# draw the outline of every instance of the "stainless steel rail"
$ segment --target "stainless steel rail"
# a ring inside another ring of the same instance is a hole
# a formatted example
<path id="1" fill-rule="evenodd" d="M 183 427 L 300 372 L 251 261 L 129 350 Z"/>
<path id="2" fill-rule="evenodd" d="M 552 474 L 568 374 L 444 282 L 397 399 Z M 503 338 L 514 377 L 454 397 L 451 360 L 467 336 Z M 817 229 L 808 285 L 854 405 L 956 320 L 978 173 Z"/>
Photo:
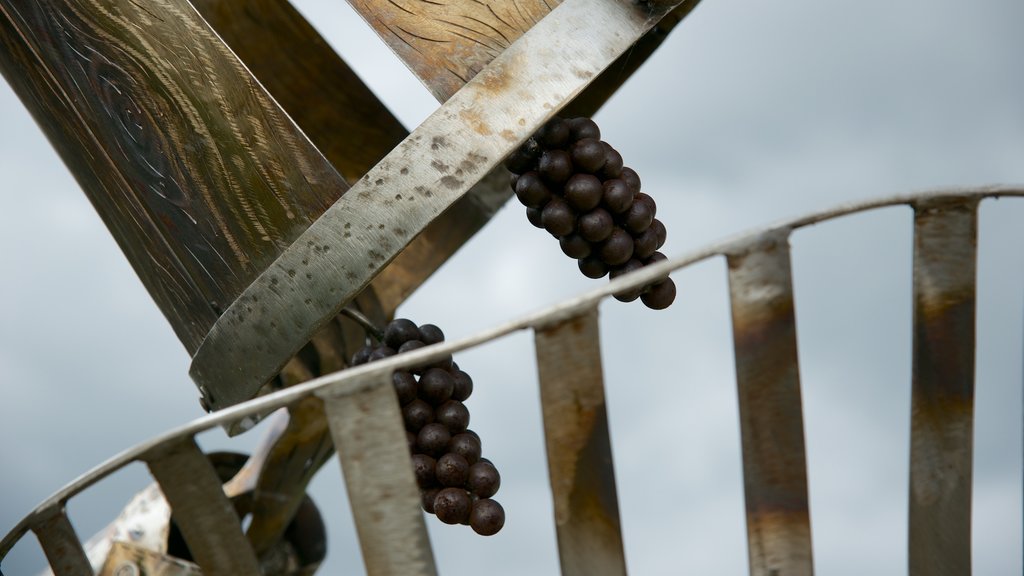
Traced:
<path id="1" fill-rule="evenodd" d="M 0 541 L 0 561 L 29 530 L 36 534 L 56 575 L 92 573 L 81 544 L 64 511 L 68 500 L 128 464 L 145 461 L 180 519 L 182 533 L 204 574 L 257 574 L 258 568 L 214 471 L 193 440 L 199 432 L 247 419 L 313 395 L 323 398 L 344 473 L 368 574 L 433 574 L 437 572 L 421 513 L 390 376 L 393 371 L 480 345 L 523 329 L 535 332 L 548 461 L 563 574 L 625 574 L 601 368 L 596 310 L 601 301 L 619 291 L 643 286 L 675 270 L 719 255 L 727 258 L 736 356 L 751 575 L 813 573 L 801 402 L 788 238 L 793 230 L 849 214 L 893 205 L 908 205 L 914 210 L 913 319 L 913 396 L 910 471 L 910 569 L 913 574 L 962 574 L 969 573 L 977 210 L 982 199 L 1024 195 L 1022 187 L 989 187 L 976 189 L 935 191 L 849 204 L 755 230 L 623 276 L 589 292 L 473 336 L 338 372 L 207 415 L 134 447 L 97 466 L 41 503 Z M 389 545 L 400 536 L 403 546 Z"/>

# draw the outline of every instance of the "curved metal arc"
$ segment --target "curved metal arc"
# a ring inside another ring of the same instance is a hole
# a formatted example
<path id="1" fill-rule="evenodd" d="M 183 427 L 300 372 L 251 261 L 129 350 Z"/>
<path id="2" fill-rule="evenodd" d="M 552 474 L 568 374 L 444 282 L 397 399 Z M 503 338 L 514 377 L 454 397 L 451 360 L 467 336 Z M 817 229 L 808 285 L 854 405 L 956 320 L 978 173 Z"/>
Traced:
<path id="1" fill-rule="evenodd" d="M 958 198 L 973 202 L 984 198 L 1024 197 L 1024 186 L 992 186 L 972 190 L 955 189 L 924 192 L 850 203 L 739 234 L 728 239 L 622 276 L 598 288 L 506 323 L 462 339 L 433 345 L 408 353 L 320 377 L 225 409 L 194 420 L 121 452 L 82 475 L 42 502 L 0 541 L 0 559 L 4 556 L 19 538 L 27 532 L 33 520 L 46 511 L 61 505 L 72 497 L 125 465 L 139 459 L 147 452 L 164 443 L 174 441 L 285 406 L 313 393 L 333 387 L 336 394 L 350 394 L 373 384 L 375 378 L 384 373 L 437 359 L 525 329 L 541 329 L 559 323 L 599 304 L 601 300 L 615 293 L 645 285 L 673 271 L 715 256 L 742 252 L 765 236 L 851 214 L 890 206 L 918 204 Z"/>

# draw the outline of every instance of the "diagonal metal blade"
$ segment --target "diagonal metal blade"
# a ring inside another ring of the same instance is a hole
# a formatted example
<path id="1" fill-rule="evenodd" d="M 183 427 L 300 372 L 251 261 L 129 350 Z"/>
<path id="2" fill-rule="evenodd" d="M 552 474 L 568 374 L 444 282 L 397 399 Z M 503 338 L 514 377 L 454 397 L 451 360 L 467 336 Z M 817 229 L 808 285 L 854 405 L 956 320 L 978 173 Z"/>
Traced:
<path id="1" fill-rule="evenodd" d="M 218 409 L 249 398 L 327 321 L 372 280 L 416 234 L 460 197 L 558 109 L 580 92 L 587 84 L 654 25 L 672 6 L 657 10 L 614 0 L 567 0 L 499 56 L 367 174 L 287 249 L 220 317 L 194 356 L 190 372 L 211 408 Z M 215 398 L 207 393 L 213 382 L 220 393 Z"/>

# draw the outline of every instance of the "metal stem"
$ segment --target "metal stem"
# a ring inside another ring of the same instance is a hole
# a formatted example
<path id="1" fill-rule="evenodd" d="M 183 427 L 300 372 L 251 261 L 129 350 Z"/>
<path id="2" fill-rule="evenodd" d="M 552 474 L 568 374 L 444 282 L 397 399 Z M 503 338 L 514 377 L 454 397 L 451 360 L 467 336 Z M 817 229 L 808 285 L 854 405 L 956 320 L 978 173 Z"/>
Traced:
<path id="1" fill-rule="evenodd" d="M 384 336 L 383 330 L 379 328 L 367 317 L 357 310 L 349 306 L 347 306 L 341 309 L 341 314 L 346 316 L 360 324 L 367 332 L 370 335 L 379 342 L 383 342 Z"/>

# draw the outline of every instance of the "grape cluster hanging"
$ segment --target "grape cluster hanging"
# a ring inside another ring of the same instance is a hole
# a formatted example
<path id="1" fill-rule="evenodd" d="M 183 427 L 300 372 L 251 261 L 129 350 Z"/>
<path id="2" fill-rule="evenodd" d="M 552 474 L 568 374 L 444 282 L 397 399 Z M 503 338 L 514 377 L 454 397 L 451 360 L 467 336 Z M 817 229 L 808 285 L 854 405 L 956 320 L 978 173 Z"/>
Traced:
<path id="1" fill-rule="evenodd" d="M 580 271 L 589 278 L 615 277 L 666 258 L 659 250 L 666 240 L 666 227 L 655 217 L 657 207 L 653 198 L 641 191 L 641 182 L 637 172 L 623 165 L 622 155 L 601 139 L 599 127 L 589 118 L 562 119 L 555 117 L 509 157 L 505 166 L 512 172 L 511 185 L 517 197 L 527 210 L 527 218 L 535 226 L 546 230 L 558 239 L 563 253 L 577 260 Z M 639 298 L 651 309 L 665 309 L 674 301 L 676 290 L 674 282 L 668 276 L 644 287 L 614 294 L 616 299 L 626 302 Z"/>

